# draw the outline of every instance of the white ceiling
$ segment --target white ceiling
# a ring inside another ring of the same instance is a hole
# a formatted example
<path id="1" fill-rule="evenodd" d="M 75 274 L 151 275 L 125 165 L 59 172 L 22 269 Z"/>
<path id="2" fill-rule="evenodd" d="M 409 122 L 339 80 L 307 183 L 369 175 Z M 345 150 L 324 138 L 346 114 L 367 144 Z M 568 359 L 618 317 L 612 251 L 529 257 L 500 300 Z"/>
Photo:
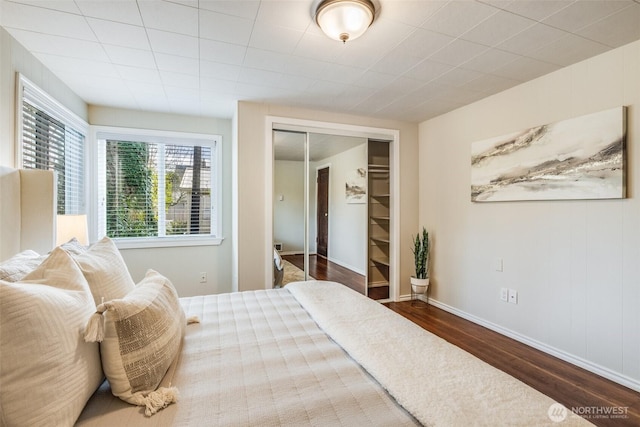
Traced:
<path id="1" fill-rule="evenodd" d="M 0 24 L 72 89 L 89 104 L 204 116 L 231 117 L 237 99 L 419 122 L 640 38 L 640 0 L 420 0 L 376 0 L 377 18 L 363 37 L 343 45 L 324 36 L 313 20 L 313 10 L 320 0 L 171 0 L 1 0 Z"/>

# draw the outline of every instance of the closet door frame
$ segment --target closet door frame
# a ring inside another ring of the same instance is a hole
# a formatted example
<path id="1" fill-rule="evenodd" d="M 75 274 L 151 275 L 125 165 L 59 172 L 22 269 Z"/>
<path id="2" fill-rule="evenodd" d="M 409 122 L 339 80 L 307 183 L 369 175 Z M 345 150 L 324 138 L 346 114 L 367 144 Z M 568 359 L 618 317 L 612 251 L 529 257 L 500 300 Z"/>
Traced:
<path id="1" fill-rule="evenodd" d="M 265 130 L 266 152 L 272 154 L 266 156 L 265 175 L 265 193 L 270 196 L 265 198 L 266 208 L 266 218 L 264 256 L 268 259 L 272 259 L 273 245 L 273 224 L 274 158 L 273 129 L 287 129 L 311 132 L 388 140 L 390 145 L 390 161 L 392 173 L 390 177 L 392 218 L 391 223 L 390 262 L 392 269 L 390 276 L 390 289 L 389 300 L 380 300 L 380 302 L 391 301 L 398 301 L 400 297 L 399 292 L 400 261 L 399 252 L 400 231 L 399 220 L 400 216 L 399 157 L 400 132 L 396 129 L 381 128 L 334 123 L 275 116 L 267 116 Z M 273 265 L 267 262 L 264 274 L 265 278 L 265 288 L 269 288 L 273 280 Z"/>

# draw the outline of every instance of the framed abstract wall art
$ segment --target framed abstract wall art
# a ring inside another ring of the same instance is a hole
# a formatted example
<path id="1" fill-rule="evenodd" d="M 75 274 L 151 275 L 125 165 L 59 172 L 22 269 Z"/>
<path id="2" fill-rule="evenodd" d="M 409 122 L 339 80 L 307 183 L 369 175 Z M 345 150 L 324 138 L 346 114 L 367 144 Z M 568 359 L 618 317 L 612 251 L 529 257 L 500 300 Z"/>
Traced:
<path id="1" fill-rule="evenodd" d="M 626 107 L 618 107 L 612 109 L 540 126 L 509 134 L 472 143 L 471 154 L 471 201 L 476 202 L 540 200 L 603 199 L 617 199 L 626 197 L 625 175 L 626 137 Z"/>
<path id="2" fill-rule="evenodd" d="M 345 186 L 345 196 L 348 204 L 359 204 L 366 203 L 366 182 L 367 168 L 358 168 L 358 169 L 351 171 L 347 174 Z"/>

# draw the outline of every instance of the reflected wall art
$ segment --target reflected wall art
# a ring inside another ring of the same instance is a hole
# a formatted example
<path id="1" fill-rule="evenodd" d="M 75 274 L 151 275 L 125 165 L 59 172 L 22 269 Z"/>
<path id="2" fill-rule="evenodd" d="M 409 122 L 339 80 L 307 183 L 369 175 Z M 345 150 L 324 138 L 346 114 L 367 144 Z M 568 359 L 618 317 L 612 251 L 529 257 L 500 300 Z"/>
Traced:
<path id="1" fill-rule="evenodd" d="M 534 200 L 612 199 L 624 198 L 626 194 L 625 177 L 625 167 L 626 107 L 619 107 L 611 109 L 476 142 L 471 145 L 471 201 L 478 202 Z"/>

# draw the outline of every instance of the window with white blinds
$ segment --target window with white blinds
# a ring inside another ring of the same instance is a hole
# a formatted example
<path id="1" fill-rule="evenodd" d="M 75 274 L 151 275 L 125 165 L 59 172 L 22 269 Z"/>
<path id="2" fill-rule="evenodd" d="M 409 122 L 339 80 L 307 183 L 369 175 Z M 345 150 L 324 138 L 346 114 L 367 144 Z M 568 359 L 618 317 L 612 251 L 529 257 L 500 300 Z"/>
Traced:
<path id="1" fill-rule="evenodd" d="M 98 182 L 99 197 L 102 213 L 98 214 L 99 230 L 113 239 L 175 239 L 199 237 L 220 237 L 218 229 L 220 202 L 218 182 L 219 166 L 216 152 L 220 140 L 220 136 L 202 136 L 195 138 L 191 135 L 141 130 L 140 133 L 127 134 L 111 131 L 98 131 L 98 157 L 97 164 L 100 175 Z"/>
<path id="2" fill-rule="evenodd" d="M 18 166 L 27 169 L 44 169 L 57 171 L 57 214 L 85 214 L 85 137 L 88 125 L 20 74 L 19 81 L 18 105 L 21 107 L 18 113 Z"/>

